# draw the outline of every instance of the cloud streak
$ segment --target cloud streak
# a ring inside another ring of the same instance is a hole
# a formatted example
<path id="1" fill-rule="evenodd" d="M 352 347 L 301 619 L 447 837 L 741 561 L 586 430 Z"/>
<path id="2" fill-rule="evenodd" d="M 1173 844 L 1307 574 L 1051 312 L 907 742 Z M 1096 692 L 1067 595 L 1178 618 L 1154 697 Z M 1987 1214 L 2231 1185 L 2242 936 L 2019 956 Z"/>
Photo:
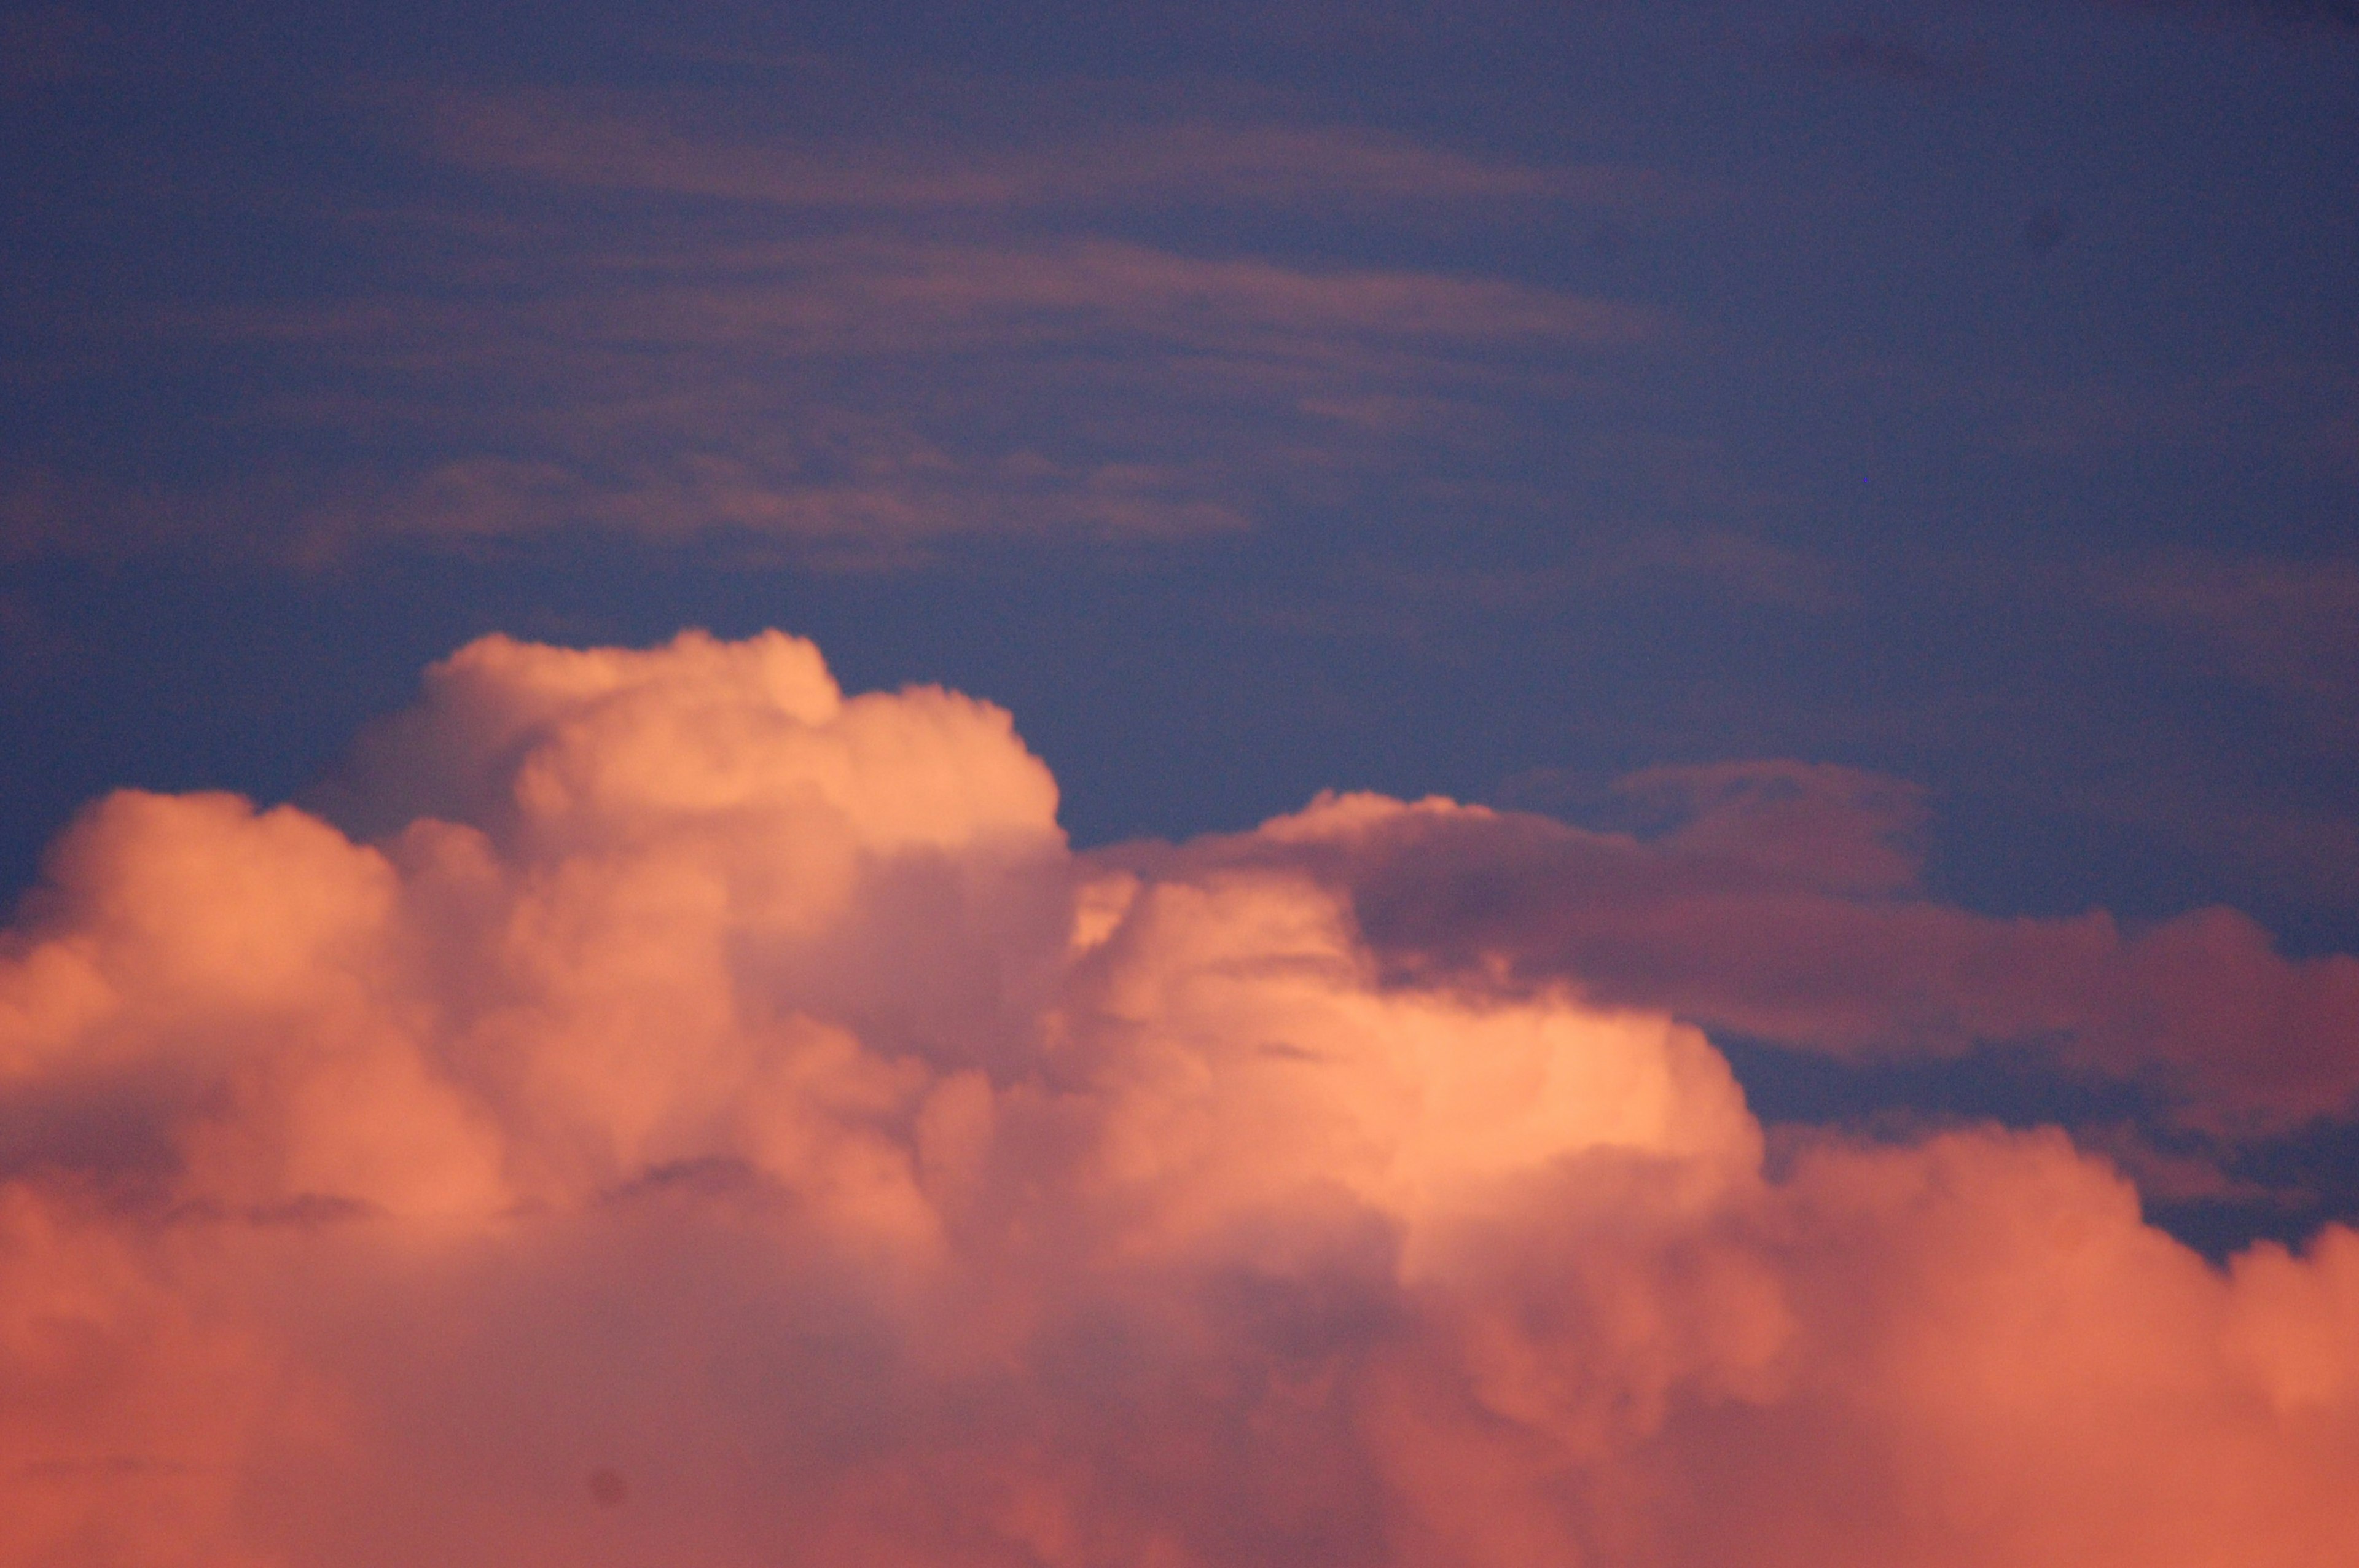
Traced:
<path id="1" fill-rule="evenodd" d="M 2265 557 L 2206 557 L 2183 553 L 2125 565 L 2107 574 L 2106 588 L 2114 603 L 2144 618 L 2201 637 L 2234 673 L 2253 682 L 2310 702 L 2332 724 L 2347 715 L 2351 696 L 2359 687 L 2359 565 L 2342 557 L 2306 561 Z"/>
<path id="2" fill-rule="evenodd" d="M 42 1564 L 351 1563 L 1397 1564 L 2335 1561 L 2359 1545 L 2343 1488 L 2359 1447 L 2359 1235 L 2331 1226 L 2301 1255 L 2262 1246 L 2217 1271 L 2140 1221 L 2133 1188 L 2058 1133 L 1960 1132 L 1898 1148 L 1821 1139 L 1771 1158 L 1725 1064 L 1680 1010 L 1494 967 L 1404 979 L 1400 886 L 1507 833 L 1567 890 L 1580 855 L 1674 883 L 1906 908 L 1911 867 L 1887 842 L 1917 806 L 1875 780 L 1799 767 L 1657 776 L 1701 812 L 1653 849 L 1447 806 L 1341 798 L 1224 841 L 1075 854 L 1056 827 L 1056 785 L 997 708 L 931 687 L 847 697 L 810 645 L 775 634 L 625 653 L 480 641 L 430 671 L 420 703 L 363 743 L 323 818 L 220 795 L 116 795 L 83 816 L 0 952 L 0 1126 L 52 1129 L 0 1164 L 0 1551 Z M 1562 927 L 1497 898 L 1457 916 L 1489 946 L 1507 923 Z M 1730 927 L 1689 924 L 1687 951 L 1732 949 Z"/>
<path id="3" fill-rule="evenodd" d="M 852 559 L 895 560 L 949 536 L 1067 535 L 1145 541 L 1218 535 L 1250 525 L 1273 494 L 1408 474 L 1417 455 L 1467 449 L 1503 406 L 1560 388 L 1568 364 L 1648 351 L 1672 330 L 1657 312 L 1556 289 L 1410 269 L 1332 268 L 1192 254 L 1114 238 L 922 240 L 856 235 L 824 240 L 571 254 L 523 299 L 398 296 L 188 313 L 169 330 L 284 362 L 337 395 L 234 410 L 238 428 L 333 434 L 380 456 L 342 472 L 181 497 L 179 532 L 206 535 L 210 514 L 246 514 L 245 534 L 317 554 L 389 536 L 462 546 L 582 528 L 664 543 L 721 535 Z M 169 501 L 141 489 L 28 470 L 0 514 L 19 553 L 126 547 L 173 531 Z M 1415 416 L 1373 428 L 1357 412 L 1386 398 Z"/>
<path id="4" fill-rule="evenodd" d="M 437 97 L 422 115 L 429 146 L 460 166 L 589 189 L 714 199 L 784 208 L 896 213 L 1154 205 L 1277 205 L 1329 209 L 1361 204 L 1568 201 L 1654 205 L 1669 199 L 1662 181 L 1647 171 L 1603 167 L 1555 168 L 1478 159 L 1362 126 L 1189 119 L 1156 124 L 1116 124 L 1038 145 L 948 147 L 908 138 L 846 145 L 840 137 L 781 146 L 775 138 L 716 135 L 656 105 L 588 103 L 576 96 L 509 94 Z"/>
<path id="5" fill-rule="evenodd" d="M 1644 349 L 1667 330 L 1648 310 L 1514 283 L 1405 271 L 1319 271 L 1252 259 L 1206 259 L 1119 241 L 923 243 L 854 239 L 598 261 L 528 305 L 391 299 L 210 318 L 204 330 L 308 362 L 364 390 L 355 414 L 334 403 L 282 410 L 281 420 L 363 426 L 461 450 L 495 430 L 505 450 L 447 459 L 419 474 L 378 474 L 310 504 L 290 525 L 309 541 L 401 535 L 455 543 L 586 527 L 666 541 L 719 534 L 882 557 L 961 533 L 1070 533 L 1138 540 L 1224 533 L 1250 522 L 1270 487 L 1400 470 L 1403 431 L 1374 431 L 1326 409 L 1390 390 L 1442 403 L 1408 438 L 1446 449 L 1468 411 L 1560 374 L 1561 360 Z"/>
<path id="6" fill-rule="evenodd" d="M 688 92 L 636 95 L 582 91 L 378 98 L 357 107 L 437 194 L 338 218 L 356 285 L 43 320 L 38 371 L 106 377 L 133 363 L 266 367 L 203 405 L 212 438 L 175 471 L 143 476 L 27 453 L 0 488 L 0 529 L 16 555 L 136 553 L 188 537 L 316 562 L 382 543 L 462 551 L 582 531 L 662 545 L 718 539 L 834 565 L 904 565 L 960 536 L 1171 540 L 1235 533 L 1308 492 L 1329 503 L 1409 484 L 1428 460 L 1462 460 L 1593 367 L 1661 346 L 1676 327 L 1659 309 L 1409 250 L 1273 243 L 1253 228 L 1275 211 L 1403 232 L 1584 205 L 1656 208 L 1669 200 L 1646 170 L 1540 168 L 1480 158 L 1356 125 L 1071 108 L 1043 128 L 1004 104 L 955 135 L 926 134 L 927 116 L 868 135 L 869 116 L 837 104 L 816 130 Z M 248 460 L 211 465 L 214 447 Z"/>

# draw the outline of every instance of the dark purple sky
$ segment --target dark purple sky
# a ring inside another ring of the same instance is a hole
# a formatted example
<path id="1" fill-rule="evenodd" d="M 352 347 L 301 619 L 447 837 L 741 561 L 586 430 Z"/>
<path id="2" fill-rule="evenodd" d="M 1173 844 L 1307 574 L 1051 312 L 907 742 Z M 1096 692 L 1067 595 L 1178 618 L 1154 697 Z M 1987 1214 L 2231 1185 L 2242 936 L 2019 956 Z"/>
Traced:
<path id="1" fill-rule="evenodd" d="M 1003 6 L 11 5 L 0 28 L 0 881 L 30 886 L 44 846 L 82 804 L 119 784 L 304 798 L 364 721 L 408 701 L 421 666 L 486 630 L 586 644 L 779 626 L 817 639 L 850 688 L 934 680 L 1002 702 L 1063 785 L 1063 821 L 1081 844 L 1244 828 L 1329 786 L 1458 796 L 1651 836 L 1711 807 L 1683 768 L 1796 761 L 1850 773 L 1747 773 L 1769 796 L 1852 778 L 1924 851 L 1917 896 L 1962 917 L 2108 914 L 2128 931 L 2224 904 L 2296 959 L 2359 952 L 2359 17 L 2345 5 L 2042 4 Z M 1768 1116 L 1949 1115 L 2136 1124 L 2153 1107 L 2028 1026 L 1930 1066 L 1843 1066 L 1719 1029 Z M 2281 1195 L 2173 1211 L 2197 1239 L 2302 1229 L 2359 1192 L 2345 1121 L 2240 1142 L 2165 1127 L 2152 1136 Z"/>

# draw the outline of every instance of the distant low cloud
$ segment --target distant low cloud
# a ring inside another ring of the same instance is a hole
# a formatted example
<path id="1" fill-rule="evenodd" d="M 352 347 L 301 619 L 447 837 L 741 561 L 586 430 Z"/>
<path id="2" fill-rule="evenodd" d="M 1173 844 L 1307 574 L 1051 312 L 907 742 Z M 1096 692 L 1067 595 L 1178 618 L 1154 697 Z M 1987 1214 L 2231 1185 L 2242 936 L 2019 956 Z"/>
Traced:
<path id="1" fill-rule="evenodd" d="M 1338 796 L 1229 839 L 1075 854 L 1056 827 L 1056 785 L 998 708 L 932 687 L 847 697 L 808 643 L 688 634 L 661 649 L 573 651 L 486 638 L 429 671 L 422 700 L 361 746 L 325 819 L 221 795 L 115 795 L 74 827 L 0 957 L 0 1556 L 60 1565 L 962 1562 L 981 1564 L 1889 1563 L 2330 1562 L 2359 1550 L 2345 1483 L 2359 1457 L 2359 1234 L 2330 1225 L 2300 1254 L 2261 1245 L 2217 1270 L 2141 1221 L 2130 1183 L 2059 1132 L 1961 1131 L 1896 1146 L 1808 1139 L 1775 1158 L 1686 999 L 1777 981 L 1760 956 L 1818 943 L 1875 1028 L 1882 971 L 1935 955 L 1961 997 L 2052 999 L 2107 973 L 2160 1011 L 2099 1053 L 2110 1064 L 2236 1047 L 2235 1009 L 2271 993 L 2217 986 L 2218 920 L 2124 942 L 2088 923 L 1980 923 L 1909 892 L 1913 794 L 1866 774 L 1791 763 L 1662 772 L 1633 786 L 1686 821 L 1644 844 L 1450 806 Z M 2267 1049 L 2196 1076 L 2233 1108 L 2283 1088 Z M 1824 1024 L 1824 996 L 1767 1000 Z"/>

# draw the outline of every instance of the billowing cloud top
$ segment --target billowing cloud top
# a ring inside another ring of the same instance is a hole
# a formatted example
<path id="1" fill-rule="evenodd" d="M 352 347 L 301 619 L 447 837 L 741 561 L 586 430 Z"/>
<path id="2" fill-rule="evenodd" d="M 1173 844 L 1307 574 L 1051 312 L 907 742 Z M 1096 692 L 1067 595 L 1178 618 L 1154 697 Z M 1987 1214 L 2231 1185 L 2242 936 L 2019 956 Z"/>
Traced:
<path id="1" fill-rule="evenodd" d="M 222 795 L 116 795 L 71 831 L 0 960 L 0 1559 L 27 1564 L 2341 1564 L 2359 1554 L 2359 1234 L 2330 1226 L 2301 1256 L 2263 1245 L 2216 1269 L 2142 1222 L 2132 1187 L 2060 1135 L 1958 1131 L 1898 1147 L 1822 1139 L 1771 1158 L 1725 1063 L 1677 1005 L 1620 998 L 1536 962 L 1582 932 L 1493 896 L 1461 952 L 1441 942 L 1411 853 L 1516 825 L 1442 804 L 1340 797 L 1240 838 L 1175 851 L 1071 852 L 1055 821 L 1056 787 L 998 708 L 930 687 L 845 698 L 809 643 L 688 635 L 653 652 L 567 651 L 486 638 L 430 671 L 422 702 L 366 741 L 329 822 Z M 1795 830 L 1825 837 L 1850 897 L 1882 898 L 1908 872 L 1812 803 L 1853 781 L 1799 773 Z M 1677 852 L 1788 890 L 1793 869 L 1732 851 L 1723 816 Z M 1745 796 L 1743 776 L 1682 785 Z"/>

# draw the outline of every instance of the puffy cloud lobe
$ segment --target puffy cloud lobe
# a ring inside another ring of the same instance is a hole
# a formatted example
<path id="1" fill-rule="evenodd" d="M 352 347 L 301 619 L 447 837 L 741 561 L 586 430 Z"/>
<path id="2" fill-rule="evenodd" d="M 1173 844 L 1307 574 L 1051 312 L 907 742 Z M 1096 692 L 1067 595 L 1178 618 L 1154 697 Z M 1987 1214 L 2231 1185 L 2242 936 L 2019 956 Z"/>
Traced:
<path id="1" fill-rule="evenodd" d="M 2359 1543 L 2342 1490 L 2359 1454 L 2359 1235 L 2331 1227 L 2302 1256 L 2262 1247 L 2218 1271 L 2142 1223 L 2129 1185 L 2057 1134 L 1955 1133 L 1909 1149 L 1821 1142 L 1772 1163 L 1723 1060 L 1663 1007 L 1603 1006 L 1551 985 L 1400 984 L 1361 933 L 1373 904 L 1333 870 L 1383 837 L 1496 820 L 1358 797 L 1181 851 L 1072 854 L 1056 828 L 1054 784 L 995 708 L 931 688 L 844 698 L 808 643 L 686 635 L 662 650 L 571 652 L 487 639 L 430 671 L 422 702 L 367 742 L 333 809 L 369 835 L 223 796 L 115 795 L 70 833 L 0 964 L 0 1557 L 30 1563 L 2341 1563 Z M 1809 804 L 1772 811 L 1874 889 L 1894 872 Z"/>

